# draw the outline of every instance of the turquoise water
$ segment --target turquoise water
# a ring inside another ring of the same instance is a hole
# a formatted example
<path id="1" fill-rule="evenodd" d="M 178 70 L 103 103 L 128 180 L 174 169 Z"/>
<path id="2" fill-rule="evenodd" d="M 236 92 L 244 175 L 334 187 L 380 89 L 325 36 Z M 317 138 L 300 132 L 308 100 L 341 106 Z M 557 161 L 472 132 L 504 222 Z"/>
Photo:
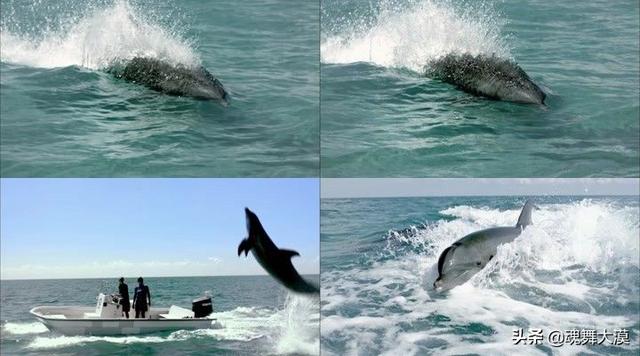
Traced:
<path id="1" fill-rule="evenodd" d="M 199 176 L 318 176 L 319 104 L 318 1 L 304 1 L 292 6 L 286 2 L 253 0 L 239 2 L 186 0 L 159 1 L 155 0 L 30 1 L 1 0 L 0 30 L 2 45 L 0 66 L 1 170 L 2 177 L 87 176 L 113 177 L 128 176 Z M 114 61 L 132 58 L 138 54 L 184 64 L 200 63 L 219 79 L 230 94 L 230 105 L 226 108 L 217 103 L 164 95 L 134 84 L 118 80 L 104 71 Z"/>
<path id="2" fill-rule="evenodd" d="M 406 1 L 323 0 L 321 6 L 322 37 L 321 42 L 321 170 L 324 177 L 375 177 L 379 176 L 436 177 L 533 177 L 638 176 L 640 155 L 639 43 L 638 36 L 640 9 L 637 0 L 572 2 L 548 0 L 506 1 L 451 1 L 428 0 Z M 470 96 L 445 83 L 424 78 L 422 74 L 427 61 L 452 52 L 468 52 L 474 54 L 493 54 L 514 60 L 548 93 L 547 107 L 506 103 Z"/>
<path id="3" fill-rule="evenodd" d="M 640 349 L 638 342 L 640 327 L 639 207 L 637 197 L 533 197 L 538 207 L 532 214 L 532 224 L 513 242 L 501 246 L 492 261 L 468 282 L 453 289 L 445 296 L 434 293 L 432 286 L 437 274 L 437 261 L 440 253 L 453 242 L 467 234 L 487 227 L 515 225 L 525 199 L 513 197 L 463 197 L 364 199 L 323 199 L 321 206 L 321 347 L 323 355 L 359 354 L 364 355 L 385 353 L 390 355 L 489 354 L 524 355 L 567 354 L 614 354 L 637 355 Z M 553 330 L 587 329 L 608 330 L 627 328 L 631 344 L 622 346 L 565 345 L 558 349 L 545 342 L 539 346 L 513 345 L 512 336 L 515 328 L 541 328 L 546 336 Z"/>
<path id="4" fill-rule="evenodd" d="M 211 316 L 219 323 L 214 329 L 172 331 L 132 336 L 99 337 L 93 336 L 65 336 L 49 331 L 28 312 L 32 307 L 51 305 L 95 305 L 95 298 L 99 292 L 108 293 L 117 292 L 117 278 L 107 279 L 44 280 L 26 281 L 2 281 L 1 292 L 2 345 L 0 351 L 4 355 L 135 354 L 173 354 L 196 355 L 229 354 L 253 355 L 258 354 L 319 354 L 318 299 L 290 295 L 269 276 L 235 276 L 231 277 L 186 277 L 144 278 L 150 288 L 153 305 L 160 307 L 175 304 L 189 309 L 193 299 L 209 291 L 213 298 L 214 312 Z M 131 292 L 134 279 L 129 277 L 129 288 Z M 317 281 L 318 276 L 306 276 Z"/>

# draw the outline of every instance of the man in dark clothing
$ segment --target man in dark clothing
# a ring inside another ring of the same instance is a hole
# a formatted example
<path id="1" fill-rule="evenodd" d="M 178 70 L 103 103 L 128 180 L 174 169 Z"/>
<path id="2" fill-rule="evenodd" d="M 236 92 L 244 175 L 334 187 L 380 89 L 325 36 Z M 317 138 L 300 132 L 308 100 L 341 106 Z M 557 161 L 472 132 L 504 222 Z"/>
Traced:
<path id="1" fill-rule="evenodd" d="M 126 316 L 127 319 L 129 319 L 130 303 L 128 291 L 128 286 L 125 282 L 124 284 L 124 279 L 122 276 L 119 280 L 119 292 L 121 299 L 120 298 L 120 303 L 122 306 L 122 311 Z"/>
<path id="2" fill-rule="evenodd" d="M 134 291 L 133 306 L 136 312 L 136 319 L 141 315 L 142 318 L 145 318 L 145 313 L 151 304 L 151 300 L 150 293 L 148 286 L 143 284 L 143 278 L 139 276 L 138 281 L 139 285 L 135 289 Z"/>

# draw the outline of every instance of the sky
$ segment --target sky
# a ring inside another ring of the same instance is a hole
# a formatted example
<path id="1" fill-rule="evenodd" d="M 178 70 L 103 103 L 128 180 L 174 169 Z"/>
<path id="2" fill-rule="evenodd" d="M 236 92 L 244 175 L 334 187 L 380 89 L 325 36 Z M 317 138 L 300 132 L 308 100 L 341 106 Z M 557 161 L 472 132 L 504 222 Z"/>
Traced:
<path id="1" fill-rule="evenodd" d="M 248 207 L 257 214 L 270 237 L 278 247 L 296 250 L 302 255 L 291 260 L 301 274 L 317 274 L 319 270 L 319 187 L 318 179 L 1 179 L 0 184 L 0 269 L 1 279 L 96 278 L 171 276 L 255 275 L 266 274 L 251 255 L 237 257 L 237 246 L 246 235 L 244 207 Z"/>
<path id="2" fill-rule="evenodd" d="M 321 184 L 321 198 L 388 197 L 441 196 L 459 196 L 546 195 L 638 195 L 640 190 L 639 179 L 597 178 L 578 178 L 574 179 L 550 178 L 529 179 L 531 178 L 498 179 L 436 178 L 415 179 L 411 178 L 357 178 L 341 179 L 323 178 Z"/>

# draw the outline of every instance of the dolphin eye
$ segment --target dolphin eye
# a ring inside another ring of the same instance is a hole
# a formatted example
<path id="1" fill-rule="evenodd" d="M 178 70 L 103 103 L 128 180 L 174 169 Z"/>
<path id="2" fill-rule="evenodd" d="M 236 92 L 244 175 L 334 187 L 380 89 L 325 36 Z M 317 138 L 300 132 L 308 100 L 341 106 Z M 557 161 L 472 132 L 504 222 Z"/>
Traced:
<path id="1" fill-rule="evenodd" d="M 479 266 L 481 265 L 481 262 L 476 262 L 476 265 Z"/>

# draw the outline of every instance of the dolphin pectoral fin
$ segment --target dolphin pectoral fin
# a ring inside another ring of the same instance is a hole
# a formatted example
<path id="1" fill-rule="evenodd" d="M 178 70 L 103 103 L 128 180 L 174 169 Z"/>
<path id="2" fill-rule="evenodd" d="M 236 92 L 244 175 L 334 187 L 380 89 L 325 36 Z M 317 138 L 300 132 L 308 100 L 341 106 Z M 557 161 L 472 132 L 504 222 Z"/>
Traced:
<path id="1" fill-rule="evenodd" d="M 246 257 L 251 248 L 253 247 L 250 244 L 249 240 L 245 238 L 245 239 L 242 240 L 238 247 L 238 256 L 240 256 L 242 252 L 244 252 Z"/>
<path id="2" fill-rule="evenodd" d="M 295 256 L 300 256 L 300 254 L 296 251 L 285 249 L 279 249 L 280 253 L 283 257 L 284 258 L 291 258 Z"/>
<path id="3" fill-rule="evenodd" d="M 437 278 L 434 282 L 434 286 L 437 292 L 442 292 L 447 291 L 457 286 L 465 283 L 473 277 L 477 273 L 484 267 L 479 265 L 475 262 L 460 264 L 455 266 L 444 274 Z"/>
<path id="4" fill-rule="evenodd" d="M 438 282 L 441 280 L 442 276 L 441 275 L 437 277 L 433 283 L 433 287 L 436 288 L 438 288 L 439 284 Z"/>

